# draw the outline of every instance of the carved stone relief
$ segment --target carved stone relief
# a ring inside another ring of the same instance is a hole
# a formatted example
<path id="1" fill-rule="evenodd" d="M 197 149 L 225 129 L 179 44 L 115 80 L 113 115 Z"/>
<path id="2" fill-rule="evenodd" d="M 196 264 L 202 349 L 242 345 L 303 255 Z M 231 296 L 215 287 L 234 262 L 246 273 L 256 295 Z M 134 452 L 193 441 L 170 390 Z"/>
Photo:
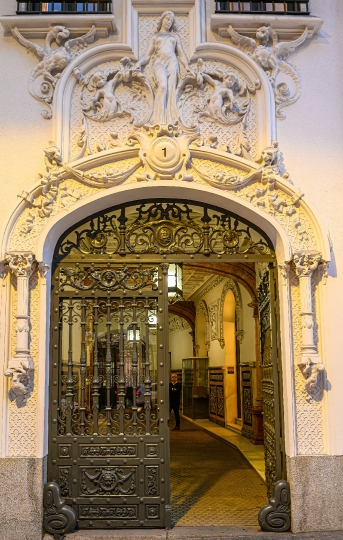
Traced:
<path id="1" fill-rule="evenodd" d="M 210 327 L 210 335 L 211 341 L 218 339 L 219 332 L 219 328 L 220 322 L 219 324 L 218 314 L 220 301 L 219 299 L 209 304 L 208 308 Z"/>
<path id="2" fill-rule="evenodd" d="M 77 38 L 69 39 L 70 33 L 66 27 L 59 25 L 51 27 L 46 36 L 44 47 L 29 41 L 21 35 L 17 28 L 12 29 L 12 33 L 24 47 L 38 58 L 39 62 L 31 73 L 29 81 L 29 90 L 31 95 L 36 99 L 45 103 L 49 108 L 42 113 L 43 118 L 48 119 L 52 118 L 52 104 L 55 87 L 64 69 L 81 51 L 84 47 L 93 42 L 96 32 L 94 24 L 87 34 Z M 52 47 L 52 43 L 56 43 L 57 47 Z"/>
<path id="3" fill-rule="evenodd" d="M 308 30 L 306 27 L 301 36 L 296 40 L 289 42 L 279 42 L 277 32 L 270 26 L 263 26 L 258 29 L 256 33 L 256 40 L 237 33 L 230 24 L 228 31 L 232 41 L 236 46 L 248 55 L 264 70 L 268 77 L 273 89 L 276 107 L 276 116 L 284 120 L 285 116 L 281 109 L 293 103 L 299 99 L 301 92 L 301 80 L 298 72 L 294 66 L 287 62 L 289 56 L 305 41 L 308 36 Z"/>
<path id="4" fill-rule="evenodd" d="M 168 320 L 169 330 L 169 334 L 181 332 L 185 330 L 187 330 L 191 333 L 191 327 L 187 321 L 183 318 L 176 315 L 170 314 L 169 313 Z"/>

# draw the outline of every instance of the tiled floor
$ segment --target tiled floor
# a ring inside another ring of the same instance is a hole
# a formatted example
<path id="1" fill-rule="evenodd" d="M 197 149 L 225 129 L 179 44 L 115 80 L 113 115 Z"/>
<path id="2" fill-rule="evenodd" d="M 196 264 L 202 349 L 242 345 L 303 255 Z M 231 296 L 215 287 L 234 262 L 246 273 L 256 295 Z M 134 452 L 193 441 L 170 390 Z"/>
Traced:
<path id="1" fill-rule="evenodd" d="M 219 439 L 212 436 L 194 424 L 182 419 L 181 431 L 171 431 L 171 490 L 174 525 L 182 526 L 256 526 L 259 508 L 267 502 L 266 488 L 261 478 L 238 451 Z"/>
<path id="2" fill-rule="evenodd" d="M 263 445 L 254 445 L 246 438 L 226 428 L 220 426 L 208 420 L 195 420 L 194 423 L 203 429 L 224 440 L 233 446 L 237 447 L 259 474 L 264 481 L 265 479 L 265 472 L 264 449 Z"/>

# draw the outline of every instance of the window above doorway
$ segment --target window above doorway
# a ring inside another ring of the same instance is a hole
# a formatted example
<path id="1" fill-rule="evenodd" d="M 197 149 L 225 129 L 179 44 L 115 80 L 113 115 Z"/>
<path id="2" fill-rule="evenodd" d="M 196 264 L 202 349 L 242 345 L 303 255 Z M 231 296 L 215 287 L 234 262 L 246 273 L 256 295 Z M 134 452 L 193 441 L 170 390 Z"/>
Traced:
<path id="1" fill-rule="evenodd" d="M 216 8 L 216 13 L 248 14 L 265 14 L 288 15 L 309 15 L 310 13 L 309 0 L 289 0 L 259 1 L 246 0 L 242 1 L 221 1 L 215 0 Z"/>
<path id="2" fill-rule="evenodd" d="M 59 0 L 45 1 L 41 1 L 31 0 L 27 1 L 17 0 L 17 15 L 30 14 L 56 14 L 60 13 L 67 14 L 79 14 L 83 13 L 90 14 L 108 14 L 112 13 L 112 0 L 80 1 L 63 1 Z"/>

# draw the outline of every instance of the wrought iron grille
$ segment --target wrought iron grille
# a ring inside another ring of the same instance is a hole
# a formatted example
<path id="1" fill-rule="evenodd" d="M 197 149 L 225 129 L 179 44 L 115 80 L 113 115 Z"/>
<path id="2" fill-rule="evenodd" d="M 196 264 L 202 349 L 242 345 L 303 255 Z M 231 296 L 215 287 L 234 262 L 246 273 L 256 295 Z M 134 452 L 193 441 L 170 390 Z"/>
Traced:
<path id="1" fill-rule="evenodd" d="M 220 1 L 216 0 L 216 13 L 256 14 L 266 14 L 289 15 L 310 15 L 309 6 L 309 0 L 285 0 L 263 1 Z"/>
<path id="2" fill-rule="evenodd" d="M 96 14 L 112 13 L 112 0 L 81 1 L 59 1 L 55 0 L 46 2 L 33 0 L 27 1 L 23 1 L 17 0 L 17 14 L 52 14 L 56 13 L 71 14 L 89 13 Z"/>
<path id="3" fill-rule="evenodd" d="M 273 260 L 275 257 L 271 243 L 264 233 L 231 213 L 208 206 L 193 205 L 193 203 L 156 201 L 147 203 L 139 203 L 104 212 L 84 222 L 72 231 L 62 237 L 57 247 L 57 260 L 67 258 L 87 257 L 87 261 L 96 260 L 108 260 L 116 256 L 146 260 L 156 260 L 156 256 L 167 258 L 169 262 L 174 259 L 179 261 L 214 256 L 221 258 L 225 256 L 232 258 L 249 258 L 249 254 L 257 258 Z M 88 274 L 88 279 L 101 281 L 100 275 L 93 272 Z M 70 277 L 77 281 L 78 276 Z"/>

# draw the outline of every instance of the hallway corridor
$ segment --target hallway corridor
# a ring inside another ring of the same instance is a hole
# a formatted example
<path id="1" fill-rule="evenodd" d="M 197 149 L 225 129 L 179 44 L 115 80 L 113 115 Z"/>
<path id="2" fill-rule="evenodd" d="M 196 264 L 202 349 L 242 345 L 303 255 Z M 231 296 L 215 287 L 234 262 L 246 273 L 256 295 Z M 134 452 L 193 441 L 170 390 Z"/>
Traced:
<path id="1" fill-rule="evenodd" d="M 238 451 L 208 434 L 191 423 L 182 418 L 180 431 L 171 431 L 171 486 L 172 518 L 174 526 L 258 526 L 257 519 L 259 508 L 267 503 L 267 497 L 266 488 L 259 476 Z M 173 427 L 174 421 L 172 416 L 170 423 Z"/>

